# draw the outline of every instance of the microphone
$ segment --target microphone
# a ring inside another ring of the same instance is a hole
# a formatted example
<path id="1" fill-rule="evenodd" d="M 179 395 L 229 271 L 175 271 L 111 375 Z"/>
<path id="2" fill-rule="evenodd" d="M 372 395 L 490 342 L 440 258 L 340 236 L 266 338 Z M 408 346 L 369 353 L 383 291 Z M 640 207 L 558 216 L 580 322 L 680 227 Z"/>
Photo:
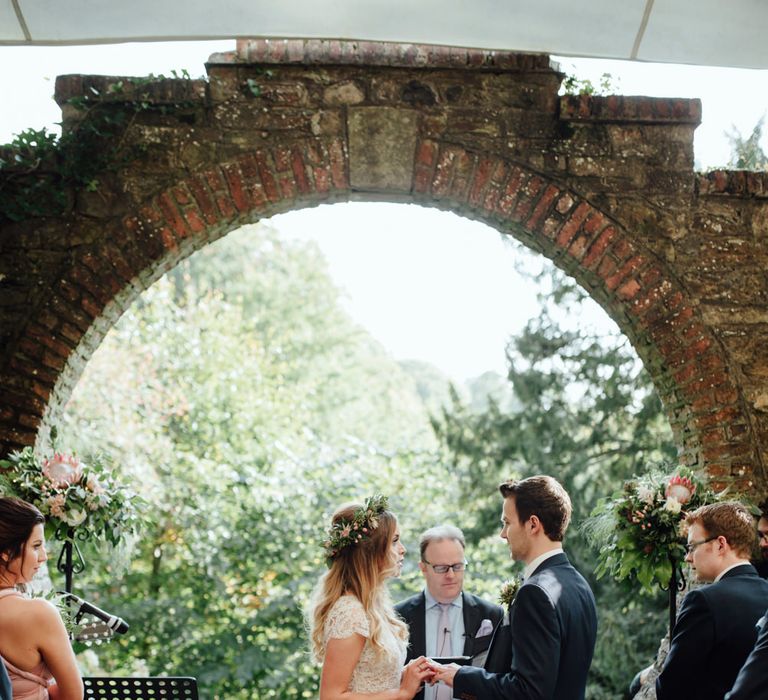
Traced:
<path id="1" fill-rule="evenodd" d="M 108 628 L 113 632 L 119 634 L 123 634 L 128 631 L 129 627 L 128 623 L 121 618 L 110 614 L 103 610 L 71 593 L 65 594 L 68 599 L 78 605 L 78 608 L 74 615 L 74 619 L 76 624 L 84 614 L 89 614 L 105 623 Z"/>

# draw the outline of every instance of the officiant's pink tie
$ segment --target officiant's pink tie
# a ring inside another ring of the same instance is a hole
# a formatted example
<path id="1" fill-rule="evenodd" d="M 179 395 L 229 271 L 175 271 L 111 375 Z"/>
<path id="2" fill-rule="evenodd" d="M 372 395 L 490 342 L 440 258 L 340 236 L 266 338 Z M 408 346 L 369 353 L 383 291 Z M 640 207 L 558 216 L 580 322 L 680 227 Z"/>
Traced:
<path id="1" fill-rule="evenodd" d="M 440 615 L 438 623 L 438 632 L 436 648 L 438 657 L 453 656 L 450 628 L 451 629 L 449 614 L 450 604 L 438 604 L 440 608 Z M 436 688 L 435 700 L 451 700 L 453 697 L 453 689 L 443 683 L 439 683 Z"/>

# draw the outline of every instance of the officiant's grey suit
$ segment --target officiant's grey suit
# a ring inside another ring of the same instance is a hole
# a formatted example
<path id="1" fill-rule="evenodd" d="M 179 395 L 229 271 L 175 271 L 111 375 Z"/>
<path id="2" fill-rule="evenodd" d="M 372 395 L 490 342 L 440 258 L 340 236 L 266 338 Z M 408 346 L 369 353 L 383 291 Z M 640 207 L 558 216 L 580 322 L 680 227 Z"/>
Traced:
<path id="1" fill-rule="evenodd" d="M 454 676 L 454 697 L 463 700 L 584 700 L 588 669 L 591 663 L 596 639 L 597 620 L 594 596 L 587 582 L 571 564 L 564 552 L 548 558 L 525 580 L 509 610 L 509 616 L 496 628 L 484 669 L 464 666 Z"/>

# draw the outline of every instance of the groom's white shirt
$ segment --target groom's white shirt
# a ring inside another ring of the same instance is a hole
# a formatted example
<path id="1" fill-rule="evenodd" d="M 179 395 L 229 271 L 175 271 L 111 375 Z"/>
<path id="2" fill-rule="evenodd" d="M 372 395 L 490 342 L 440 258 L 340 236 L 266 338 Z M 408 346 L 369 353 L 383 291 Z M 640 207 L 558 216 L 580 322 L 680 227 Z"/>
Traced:
<path id="1" fill-rule="evenodd" d="M 540 555 L 533 560 L 524 568 L 523 575 L 524 580 L 529 578 L 544 561 L 556 555 L 563 553 L 564 550 L 560 547 L 546 552 Z"/>

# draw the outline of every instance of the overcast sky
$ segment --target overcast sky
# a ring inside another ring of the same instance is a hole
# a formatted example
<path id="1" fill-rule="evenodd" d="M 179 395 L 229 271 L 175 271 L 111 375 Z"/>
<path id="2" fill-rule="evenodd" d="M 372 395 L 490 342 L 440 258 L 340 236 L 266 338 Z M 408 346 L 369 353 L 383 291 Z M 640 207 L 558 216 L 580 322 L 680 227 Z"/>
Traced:
<path id="1" fill-rule="evenodd" d="M 515 252 L 491 228 L 447 213 L 413 206 L 352 204 L 328 206 L 282 215 L 273 223 L 291 237 L 315 238 L 326 253 L 336 282 L 347 291 L 346 308 L 397 357 L 428 360 L 459 380 L 490 369 L 504 371 L 504 343 L 537 309 L 533 293 L 513 270 Z M 0 94 L 5 95 L 0 110 L 0 143 L 9 142 L 14 134 L 28 127 L 54 129 L 61 112 L 52 97 L 56 75 L 71 73 L 122 75 L 169 74 L 186 69 L 192 77 L 204 76 L 204 62 L 212 52 L 234 50 L 234 41 L 216 42 L 153 43 L 66 47 L 0 47 Z M 610 73 L 619 94 L 702 98 L 704 119 L 695 136 L 695 157 L 702 169 L 726 165 L 731 150 L 724 133 L 734 125 L 746 136 L 768 109 L 768 71 L 758 71 L 559 58 L 563 71 L 598 82 L 602 73 Z"/>

